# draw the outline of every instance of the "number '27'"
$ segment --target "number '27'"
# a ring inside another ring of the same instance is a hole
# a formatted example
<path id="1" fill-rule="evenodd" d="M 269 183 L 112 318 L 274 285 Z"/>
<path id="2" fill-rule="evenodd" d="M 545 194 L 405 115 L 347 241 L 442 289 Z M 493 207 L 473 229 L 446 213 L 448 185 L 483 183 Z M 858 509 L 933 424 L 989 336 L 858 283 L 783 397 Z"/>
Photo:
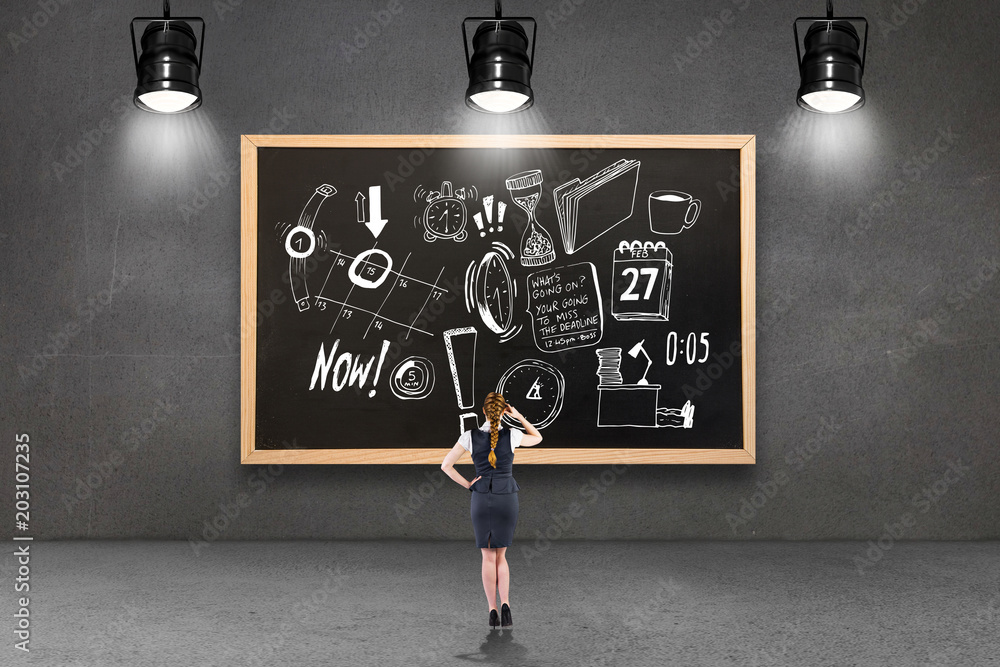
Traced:
<path id="1" fill-rule="evenodd" d="M 633 292 L 639 280 L 640 275 L 648 276 L 648 280 L 646 284 L 642 300 L 649 300 L 660 268 L 654 267 L 638 269 L 632 267 L 627 267 L 622 272 L 623 277 L 631 275 L 631 282 L 626 290 L 620 297 L 621 301 L 637 301 L 641 299 L 637 292 Z"/>

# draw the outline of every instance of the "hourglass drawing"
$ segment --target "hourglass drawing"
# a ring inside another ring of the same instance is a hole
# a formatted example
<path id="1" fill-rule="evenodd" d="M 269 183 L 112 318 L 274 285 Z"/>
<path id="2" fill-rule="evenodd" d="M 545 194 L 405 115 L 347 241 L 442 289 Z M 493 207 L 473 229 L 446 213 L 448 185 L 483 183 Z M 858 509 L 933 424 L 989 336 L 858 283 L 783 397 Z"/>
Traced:
<path id="1" fill-rule="evenodd" d="M 556 256 L 552 239 L 548 232 L 535 219 L 535 210 L 542 191 L 542 174 L 540 170 L 529 170 L 514 175 L 506 179 L 505 183 L 515 204 L 525 211 L 528 217 L 528 223 L 521 240 L 520 248 L 521 252 L 520 259 L 522 266 L 540 266 L 554 261 Z"/>

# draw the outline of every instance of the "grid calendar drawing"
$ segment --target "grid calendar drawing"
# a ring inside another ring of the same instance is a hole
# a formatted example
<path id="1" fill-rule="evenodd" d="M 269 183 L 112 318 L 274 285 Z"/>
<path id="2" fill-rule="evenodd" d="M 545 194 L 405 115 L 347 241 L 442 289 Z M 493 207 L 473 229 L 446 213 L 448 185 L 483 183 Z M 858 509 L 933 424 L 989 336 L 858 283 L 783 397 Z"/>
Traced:
<path id="1" fill-rule="evenodd" d="M 408 253 L 397 270 L 390 255 L 377 247 L 377 243 L 372 248 L 352 256 L 337 250 L 333 251 L 332 265 L 315 300 L 320 310 L 330 309 L 336 313 L 330 329 L 331 334 L 341 321 L 358 317 L 369 318 L 363 337 L 390 324 L 406 329 L 406 339 L 414 332 L 433 337 L 433 333 L 417 327 L 415 323 L 431 302 L 451 292 L 439 282 L 444 271 L 442 266 L 432 283 L 404 272 L 412 254 Z M 338 288 L 343 295 L 338 297 Z"/>

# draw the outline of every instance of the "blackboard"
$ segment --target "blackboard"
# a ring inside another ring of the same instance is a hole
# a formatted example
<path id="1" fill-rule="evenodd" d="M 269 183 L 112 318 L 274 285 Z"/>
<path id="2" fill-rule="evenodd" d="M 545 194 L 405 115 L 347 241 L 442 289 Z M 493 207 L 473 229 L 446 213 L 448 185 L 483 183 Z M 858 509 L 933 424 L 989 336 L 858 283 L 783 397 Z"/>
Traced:
<path id="1" fill-rule="evenodd" d="M 542 446 L 519 451 L 518 463 L 752 463 L 754 459 L 754 140 L 752 136 L 245 136 L 242 141 L 242 460 L 246 463 L 438 463 L 462 431 L 483 421 L 481 404 L 488 391 L 499 391 L 544 433 Z"/>

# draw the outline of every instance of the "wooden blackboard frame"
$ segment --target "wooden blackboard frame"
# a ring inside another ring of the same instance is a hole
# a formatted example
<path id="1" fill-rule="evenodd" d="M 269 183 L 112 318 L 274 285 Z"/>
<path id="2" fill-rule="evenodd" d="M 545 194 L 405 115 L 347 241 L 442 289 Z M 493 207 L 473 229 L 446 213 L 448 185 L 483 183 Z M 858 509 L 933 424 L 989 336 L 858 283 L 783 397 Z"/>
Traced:
<path id="1" fill-rule="evenodd" d="M 584 148 L 735 149 L 740 151 L 741 312 L 743 415 L 743 447 L 739 449 L 638 449 L 616 448 L 528 448 L 518 451 L 517 464 L 754 464 L 755 457 L 755 135 L 242 135 L 241 140 L 241 464 L 439 464 L 451 447 L 398 449 L 304 449 L 270 450 L 255 448 L 257 280 L 257 241 L 258 149 L 274 147 L 327 148 Z M 472 463 L 467 454 L 460 462 Z"/>

